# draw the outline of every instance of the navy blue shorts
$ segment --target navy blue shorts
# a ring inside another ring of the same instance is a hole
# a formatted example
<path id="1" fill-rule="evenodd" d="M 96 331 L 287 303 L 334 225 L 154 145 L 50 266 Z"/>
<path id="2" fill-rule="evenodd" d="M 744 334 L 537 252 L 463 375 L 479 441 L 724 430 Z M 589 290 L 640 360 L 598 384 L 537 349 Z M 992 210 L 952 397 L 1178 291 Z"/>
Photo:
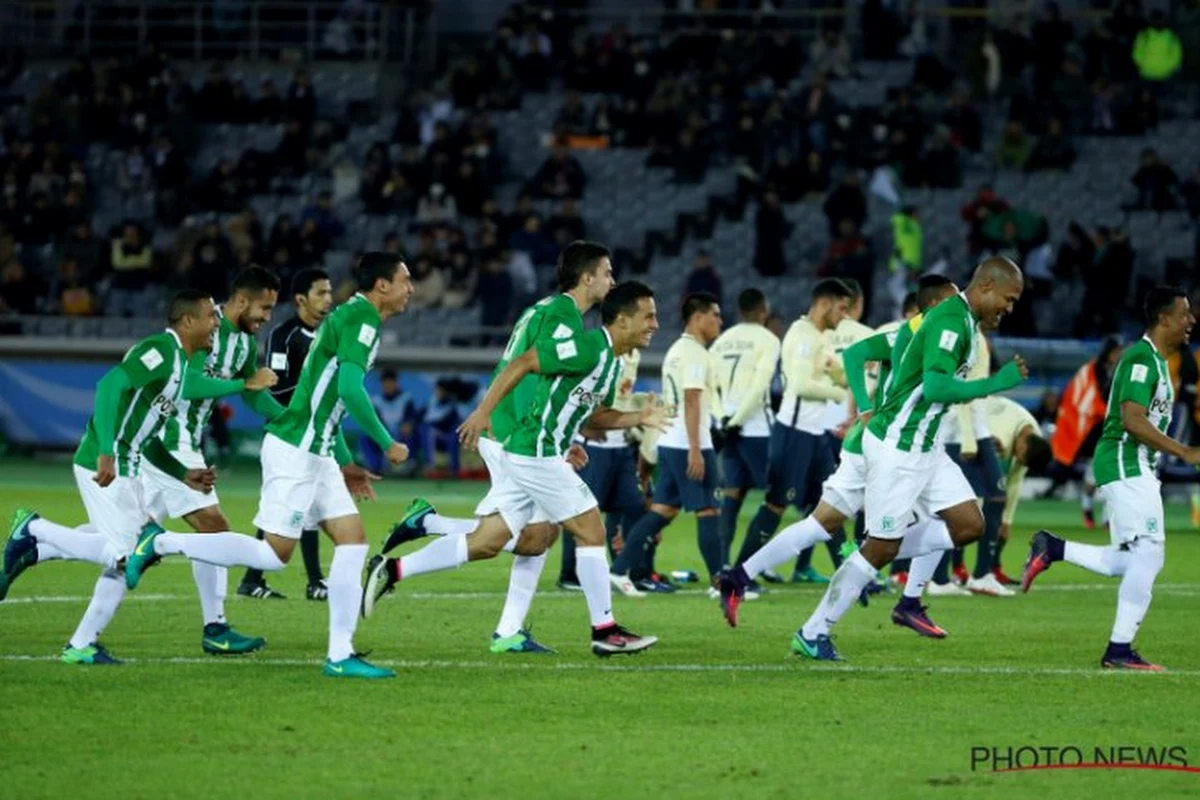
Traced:
<path id="1" fill-rule="evenodd" d="M 761 436 L 750 437 L 742 436 L 734 446 L 726 445 L 721 454 L 722 478 L 722 486 L 731 489 L 760 489 L 766 486 L 769 452 L 769 437 Z"/>
<path id="2" fill-rule="evenodd" d="M 644 497 L 639 486 L 637 474 L 637 455 L 634 447 L 608 448 L 585 444 L 584 446 L 589 458 L 588 464 L 578 474 L 593 493 L 601 510 L 605 512 L 621 512 L 640 511 L 644 509 Z"/>
<path id="3" fill-rule="evenodd" d="M 777 422 L 773 426 L 770 439 L 766 502 L 774 506 L 794 506 L 801 510 L 814 504 L 819 500 L 823 481 L 835 471 L 836 466 L 832 451 L 823 434 L 817 435 L 798 430 Z"/>
<path id="4" fill-rule="evenodd" d="M 718 507 L 717 492 L 720 481 L 716 453 L 710 449 L 702 451 L 705 465 L 705 478 L 701 481 L 693 481 L 687 477 L 687 459 L 688 453 L 687 449 L 659 447 L 653 499 L 653 503 L 692 512 Z"/>
<path id="5" fill-rule="evenodd" d="M 978 440 L 978 452 L 974 459 L 964 461 L 961 457 L 961 444 L 946 444 L 946 451 L 953 461 L 959 465 L 978 498 L 1000 497 L 1006 493 L 1006 480 L 1000 462 L 994 440 L 990 437 Z"/>

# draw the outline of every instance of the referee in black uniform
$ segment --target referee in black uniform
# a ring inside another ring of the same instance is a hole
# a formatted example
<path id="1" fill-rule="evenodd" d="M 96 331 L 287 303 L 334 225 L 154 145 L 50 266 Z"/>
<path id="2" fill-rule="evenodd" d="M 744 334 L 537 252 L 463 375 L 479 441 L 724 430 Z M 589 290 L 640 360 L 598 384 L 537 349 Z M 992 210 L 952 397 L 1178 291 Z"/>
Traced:
<path id="1" fill-rule="evenodd" d="M 266 365 L 278 375 L 278 382 L 269 392 L 285 407 L 289 404 L 302 367 L 318 327 L 332 309 L 333 301 L 331 281 L 326 273 L 317 269 L 306 269 L 297 273 L 290 284 L 297 313 L 293 317 L 275 327 L 269 332 L 265 349 Z M 319 538 L 317 530 L 302 531 L 300 546 L 307 577 L 306 598 L 315 601 L 326 601 L 328 594 L 319 559 Z M 261 599 L 284 599 L 284 595 L 268 587 L 260 570 L 248 569 L 237 590 L 238 595 Z M 262 540 L 264 531 L 258 530 L 257 537 Z"/>

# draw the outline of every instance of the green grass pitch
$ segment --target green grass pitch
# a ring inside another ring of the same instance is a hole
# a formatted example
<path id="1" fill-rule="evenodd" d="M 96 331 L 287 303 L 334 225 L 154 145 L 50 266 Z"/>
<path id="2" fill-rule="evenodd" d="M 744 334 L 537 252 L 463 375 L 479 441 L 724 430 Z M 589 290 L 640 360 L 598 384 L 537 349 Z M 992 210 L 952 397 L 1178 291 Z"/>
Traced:
<path id="1" fill-rule="evenodd" d="M 887 596 L 849 613 L 837 632 L 846 665 L 819 666 L 787 658 L 789 637 L 819 599 L 815 588 L 789 586 L 743 607 L 741 628 L 727 628 L 716 604 L 693 591 L 679 596 L 615 600 L 618 618 L 633 629 L 661 636 L 661 644 L 642 657 L 601 662 L 587 652 L 587 616 L 583 596 L 557 592 L 558 549 L 553 550 L 530 618 L 539 639 L 560 649 L 556 657 L 493 656 L 486 647 L 501 608 L 510 557 L 404 583 L 359 630 L 356 644 L 400 672 L 391 682 L 340 682 L 319 675 L 326 642 L 326 607 L 304 600 L 301 558 L 271 580 L 288 601 L 228 600 L 229 618 L 242 632 L 266 636 L 267 650 L 238 661 L 203 655 L 199 607 L 186 563 L 179 559 L 151 571 L 103 637 L 112 652 L 130 663 L 110 669 L 64 666 L 54 658 L 78 621 L 97 574 L 95 566 L 57 562 L 34 567 L 0 607 L 1 796 L 16 798 L 357 797 L 577 797 L 641 795 L 672 797 L 1011 797 L 1053 792 L 1059 798 L 1107 797 L 1136 790 L 1156 799 L 1200 794 L 1200 774 L 1131 770 L 1000 773 L 971 769 L 971 747 L 1183 746 L 1190 764 L 1200 764 L 1200 639 L 1197 634 L 1200 544 L 1181 507 L 1170 508 L 1168 558 L 1138 644 L 1145 655 L 1173 669 L 1166 675 L 1110 674 L 1097 666 L 1112 622 L 1118 583 L 1066 565 L 1055 566 L 1029 595 L 1011 599 L 933 598 L 931 614 L 951 635 L 933 642 L 890 624 Z M 68 465 L 8 461 L 0 466 L 0 519 L 22 504 L 69 525 L 85 519 Z M 422 492 L 450 515 L 468 515 L 485 485 L 386 481 L 363 514 L 374 544 L 415 493 Z M 1075 504 L 1029 502 L 1021 510 L 1004 566 L 1017 575 L 1030 531 L 1043 526 L 1098 544 L 1105 536 L 1081 531 Z M 248 529 L 256 506 L 257 469 L 246 466 L 223 476 L 219 493 L 235 527 Z M 682 518 L 666 531 L 660 567 L 701 569 L 693 521 Z"/>

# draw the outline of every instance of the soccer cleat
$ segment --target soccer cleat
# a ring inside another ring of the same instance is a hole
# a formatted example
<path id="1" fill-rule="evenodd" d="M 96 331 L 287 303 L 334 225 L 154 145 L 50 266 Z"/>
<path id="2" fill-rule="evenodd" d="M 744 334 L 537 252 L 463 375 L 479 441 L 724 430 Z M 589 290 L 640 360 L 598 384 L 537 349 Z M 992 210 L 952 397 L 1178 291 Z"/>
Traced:
<path id="1" fill-rule="evenodd" d="M 634 581 L 634 587 L 645 594 L 666 593 L 673 593 L 677 590 L 673 585 L 657 580 L 653 577 L 648 577 Z"/>
<path id="2" fill-rule="evenodd" d="M 1085 528 L 1091 530 L 1096 528 L 1096 523 L 1093 509 L 1082 510 L 1083 524 Z"/>
<path id="3" fill-rule="evenodd" d="M 37 541 L 29 531 L 29 524 L 40 516 L 30 509 L 17 508 L 11 520 L 9 536 L 4 548 L 2 568 L 0 566 L 0 600 L 4 599 L 11 584 L 15 582 L 22 572 L 37 563 Z"/>
<path id="4" fill-rule="evenodd" d="M 424 526 L 424 520 L 428 515 L 436 513 L 435 507 L 425 499 L 418 497 L 412 501 L 401 520 L 393 526 L 382 548 L 382 552 L 386 554 L 396 547 L 406 542 L 413 541 L 429 535 Z"/>
<path id="5" fill-rule="evenodd" d="M 964 565 L 961 564 L 952 568 L 953 582 L 960 586 L 965 586 L 971 576 Z"/>
<path id="6" fill-rule="evenodd" d="M 204 652 L 213 655 L 239 655 L 251 653 L 266 647 L 266 640 L 261 637 L 248 637 L 241 634 L 225 623 L 211 623 L 205 625 L 202 638 L 202 648 Z"/>
<path id="7" fill-rule="evenodd" d="M 364 660 L 360 654 L 354 654 L 350 657 L 336 662 L 327 659 L 322 670 L 322 674 L 328 677 L 378 679 L 395 677 L 396 674 L 394 670 L 374 666 Z"/>
<path id="8" fill-rule="evenodd" d="M 125 569 L 126 586 L 130 590 L 135 590 L 138 585 L 145 570 L 158 558 L 154 548 L 154 540 L 164 532 L 164 528 L 152 522 L 143 527 L 132 553 L 126 558 Z"/>
<path id="9" fill-rule="evenodd" d="M 308 584 L 306 591 L 306 599 L 311 601 L 324 602 L 328 601 L 328 588 L 324 578 L 318 582 Z"/>
<path id="10" fill-rule="evenodd" d="M 925 588 L 925 593 L 931 596 L 971 596 L 971 592 L 951 581 L 944 584 L 940 584 L 931 581 Z"/>
<path id="11" fill-rule="evenodd" d="M 60 659 L 63 663 L 87 665 L 103 665 L 107 666 L 120 665 L 122 661 L 112 656 L 100 642 L 95 642 L 84 648 L 73 648 L 69 643 L 62 648 Z"/>
<path id="12" fill-rule="evenodd" d="M 615 655 L 626 655 L 638 653 L 648 649 L 658 642 L 658 638 L 653 636 L 642 636 L 634 633 L 616 624 L 616 622 L 601 629 L 593 629 L 593 636 L 591 645 L 592 653 L 599 657 L 609 657 Z"/>
<path id="13" fill-rule="evenodd" d="M 281 600 L 286 599 L 286 596 L 268 586 L 265 582 L 261 583 L 251 583 L 243 582 L 238 585 L 237 594 L 241 596 L 256 599 L 276 599 Z"/>
<path id="14" fill-rule="evenodd" d="M 536 641 L 528 629 L 522 629 L 512 636 L 502 637 L 497 633 L 493 633 L 489 651 L 494 654 L 507 653 L 556 654 L 557 651 Z"/>
<path id="15" fill-rule="evenodd" d="M 785 582 L 783 578 L 778 573 L 773 570 L 764 570 L 760 577 L 767 583 L 772 584 L 781 584 Z"/>
<path id="16" fill-rule="evenodd" d="M 1016 592 L 999 582 L 991 572 L 980 578 L 971 577 L 966 584 L 966 588 L 970 593 L 997 597 L 1008 597 L 1015 596 Z"/>
<path id="17" fill-rule="evenodd" d="M 1021 584 L 1022 592 L 1027 593 L 1036 577 L 1049 568 L 1053 562 L 1052 553 L 1054 536 L 1047 531 L 1041 529 L 1031 537 L 1030 552 L 1027 558 Z"/>
<path id="18" fill-rule="evenodd" d="M 399 580 L 399 560 L 376 555 L 370 561 L 368 565 L 368 576 L 363 595 L 363 602 L 361 614 L 364 619 L 370 617 L 374 611 L 378 601 L 383 595 L 393 591 L 395 585 Z"/>
<path id="19" fill-rule="evenodd" d="M 995 577 L 998 583 L 1004 586 L 1016 586 L 1020 585 L 1020 581 L 1014 579 L 1007 575 L 1001 567 L 997 566 L 992 569 L 992 573 Z"/>
<path id="20" fill-rule="evenodd" d="M 909 628 L 924 637 L 940 639 L 947 637 L 947 632 L 934 623 L 927 615 L 927 607 L 922 605 L 915 598 L 903 598 L 893 609 L 891 615 L 892 622 L 896 625 Z"/>
<path id="21" fill-rule="evenodd" d="M 557 584 L 558 588 L 565 591 L 582 592 L 582 588 L 576 575 L 560 575 Z"/>
<path id="22" fill-rule="evenodd" d="M 646 594 L 639 590 L 630 579 L 628 575 L 621 575 L 610 573 L 609 576 L 612 586 L 619 591 L 626 597 L 644 597 Z"/>
<path id="23" fill-rule="evenodd" d="M 791 583 L 795 583 L 824 585 L 829 583 L 829 578 L 823 575 L 810 565 L 802 570 L 795 571 L 791 578 Z"/>
<path id="24" fill-rule="evenodd" d="M 805 638 L 801 629 L 794 634 L 791 644 L 791 653 L 802 656 L 813 660 L 839 662 L 843 660 L 837 651 L 830 636 L 822 634 L 811 640 Z"/>
<path id="25" fill-rule="evenodd" d="M 1167 671 L 1165 667 L 1144 660 L 1130 645 L 1114 646 L 1111 642 L 1101 661 L 1102 668 L 1157 672 Z"/>
<path id="26" fill-rule="evenodd" d="M 738 609 L 745 596 L 746 590 L 751 582 L 743 567 L 739 567 L 723 570 L 718 576 L 718 588 L 722 612 L 730 627 L 737 627 L 738 615 Z"/>

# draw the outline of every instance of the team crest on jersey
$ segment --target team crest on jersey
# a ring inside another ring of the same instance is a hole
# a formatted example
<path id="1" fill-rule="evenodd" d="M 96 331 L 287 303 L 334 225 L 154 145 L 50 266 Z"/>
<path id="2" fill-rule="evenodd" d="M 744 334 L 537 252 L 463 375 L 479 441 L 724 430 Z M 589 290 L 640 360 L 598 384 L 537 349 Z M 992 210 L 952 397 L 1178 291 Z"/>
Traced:
<path id="1" fill-rule="evenodd" d="M 893 532 L 896 528 L 896 523 L 894 518 L 890 516 L 886 516 L 881 519 L 880 525 L 882 532 Z"/>
<path id="2" fill-rule="evenodd" d="M 1147 533 L 1154 534 L 1158 533 L 1159 531 L 1158 519 L 1155 517 L 1151 517 L 1146 519 L 1146 529 Z"/>
<path id="3" fill-rule="evenodd" d="M 303 522 L 303 513 L 298 511 L 294 511 L 291 516 L 290 525 L 294 527 L 300 527 Z"/>

